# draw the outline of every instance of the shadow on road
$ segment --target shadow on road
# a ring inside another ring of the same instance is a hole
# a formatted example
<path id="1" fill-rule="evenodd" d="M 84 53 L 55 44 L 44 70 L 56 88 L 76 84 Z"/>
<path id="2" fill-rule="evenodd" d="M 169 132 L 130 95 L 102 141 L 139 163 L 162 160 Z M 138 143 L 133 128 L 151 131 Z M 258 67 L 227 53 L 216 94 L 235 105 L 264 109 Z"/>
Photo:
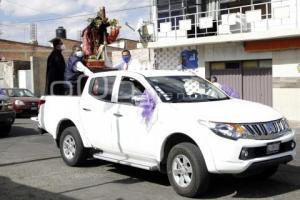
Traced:
<path id="1" fill-rule="evenodd" d="M 60 194 L 64 194 L 77 191 L 93 188 L 109 184 L 133 184 L 143 182 L 142 180 L 137 180 L 139 179 L 128 177 L 130 178 L 127 178 L 111 181 L 106 182 L 98 184 L 87 186 L 82 187 L 69 190 L 61 192 L 60 193 Z"/>
<path id="2" fill-rule="evenodd" d="M 274 176 L 267 180 L 262 181 L 258 180 L 254 180 L 249 178 L 235 178 L 231 176 L 218 176 L 214 179 L 210 190 L 204 198 L 212 199 L 221 197 L 232 194 L 234 198 L 267 198 L 292 192 L 300 189 L 300 167 L 296 166 L 288 165 L 284 165 L 286 166 L 281 166 L 279 170 Z"/>
<path id="3" fill-rule="evenodd" d="M 120 165 L 121 164 L 113 164 L 113 167 L 115 168 L 109 169 L 109 171 L 123 175 L 135 178 L 142 181 L 149 182 L 166 186 L 170 186 L 170 184 L 166 175 L 155 171 L 148 171 L 132 167 Z"/>
<path id="4" fill-rule="evenodd" d="M 213 176 L 213 180 L 210 188 L 206 195 L 201 198 L 211 199 L 220 198 L 229 195 L 233 195 L 234 198 L 266 198 L 284 194 L 295 191 L 300 189 L 300 167 L 291 165 L 284 165 L 280 167 L 280 168 L 276 175 L 275 175 L 268 180 L 263 181 L 250 179 L 251 178 L 236 178 L 230 175 L 219 175 Z M 116 168 L 109 169 L 109 171 L 131 177 L 135 179 L 140 180 L 140 182 L 149 182 L 157 184 L 166 186 L 170 186 L 167 175 L 157 172 L 153 172 L 115 164 L 112 165 Z"/>
<path id="5" fill-rule="evenodd" d="M 0 164 L 0 167 L 13 166 L 13 165 L 26 164 L 31 163 L 44 161 L 48 160 L 57 159 L 61 157 L 59 156 L 52 156 L 54 157 L 41 158 L 39 159 L 29 160 L 17 162 L 12 162 L 8 163 Z"/>
<path id="6" fill-rule="evenodd" d="M 28 128 L 17 126 L 13 126 L 8 136 L 1 136 L 0 134 L 0 139 L 4 138 L 19 137 L 35 135 L 36 135 L 40 134 L 33 128 Z"/>
<path id="7" fill-rule="evenodd" d="M 11 200 L 17 200 L 15 199 L 24 200 L 41 200 L 39 199 L 48 200 L 74 200 L 74 199 L 63 195 L 54 193 L 39 189 L 13 182 L 12 180 L 6 177 L 2 176 L 0 176 L 0 191 L 1 191 L 0 195 L 0 199 Z"/>
<path id="8" fill-rule="evenodd" d="M 101 166 L 110 165 L 110 163 L 109 162 L 97 159 L 87 159 L 89 160 L 85 161 L 85 163 L 81 164 L 81 166 L 79 167 L 88 168 L 97 167 Z"/>
<path id="9" fill-rule="evenodd" d="M 27 128 L 19 126 L 13 126 L 11 131 L 9 135 L 9 137 L 19 137 L 23 136 L 38 135 L 38 132 L 33 128 Z"/>

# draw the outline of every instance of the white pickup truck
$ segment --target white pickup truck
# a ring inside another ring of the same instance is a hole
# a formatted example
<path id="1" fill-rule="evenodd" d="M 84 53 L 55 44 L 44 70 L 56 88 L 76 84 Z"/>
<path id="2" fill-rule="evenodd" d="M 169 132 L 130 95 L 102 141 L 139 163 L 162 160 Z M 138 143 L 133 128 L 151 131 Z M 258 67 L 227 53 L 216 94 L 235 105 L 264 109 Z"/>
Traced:
<path id="1" fill-rule="evenodd" d="M 149 170 L 157 170 L 168 174 L 169 181 L 178 194 L 189 197 L 201 195 L 206 191 L 209 185 L 211 174 L 222 174 L 249 175 L 266 178 L 274 174 L 280 164 L 285 164 L 293 159 L 295 155 L 295 133 L 290 128 L 285 118 L 278 112 L 267 106 L 252 102 L 230 98 L 211 83 L 189 72 L 171 71 L 157 71 L 136 72 L 124 71 L 113 71 L 93 74 L 87 81 L 81 96 L 46 96 L 42 98 L 38 119 L 40 128 L 51 134 L 60 149 L 62 157 L 67 165 L 73 166 L 81 164 L 91 155 L 95 158 Z"/>

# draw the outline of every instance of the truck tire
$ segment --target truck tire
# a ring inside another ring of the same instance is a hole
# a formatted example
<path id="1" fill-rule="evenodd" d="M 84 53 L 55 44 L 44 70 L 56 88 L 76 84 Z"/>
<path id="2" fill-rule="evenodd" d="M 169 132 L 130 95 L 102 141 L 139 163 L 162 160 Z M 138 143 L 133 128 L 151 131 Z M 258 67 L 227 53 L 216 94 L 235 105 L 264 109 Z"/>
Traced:
<path id="1" fill-rule="evenodd" d="M 12 126 L 10 125 L 5 125 L 7 126 L 2 126 L 1 128 L 2 132 L 1 130 L 2 134 L 1 132 L 0 137 L 7 137 L 9 134 L 11 130 Z"/>
<path id="2" fill-rule="evenodd" d="M 180 143 L 172 148 L 168 156 L 167 161 L 167 172 L 170 183 L 176 192 L 181 195 L 187 197 L 196 197 L 201 195 L 205 193 L 209 187 L 210 181 L 210 175 L 208 171 L 202 154 L 199 148 L 195 144 L 189 143 Z"/>
<path id="3" fill-rule="evenodd" d="M 63 159 L 66 164 L 70 166 L 77 166 L 84 163 L 85 160 L 86 162 L 87 156 L 87 149 L 84 148 L 83 143 L 80 137 L 80 135 L 76 127 L 69 127 L 64 130 L 63 131 L 60 138 L 60 151 Z"/>

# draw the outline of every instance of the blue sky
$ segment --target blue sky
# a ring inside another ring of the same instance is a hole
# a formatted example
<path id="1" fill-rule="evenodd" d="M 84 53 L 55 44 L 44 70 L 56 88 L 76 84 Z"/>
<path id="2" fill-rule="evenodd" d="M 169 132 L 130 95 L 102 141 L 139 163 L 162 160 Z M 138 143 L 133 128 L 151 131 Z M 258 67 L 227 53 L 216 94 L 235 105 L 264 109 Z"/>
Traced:
<path id="1" fill-rule="evenodd" d="M 30 22 L 35 22 L 38 28 L 38 42 L 41 44 L 48 44 L 49 40 L 55 37 L 55 29 L 59 26 L 64 26 L 67 30 L 67 37 L 70 39 L 78 39 L 79 31 L 83 29 L 87 24 L 87 19 L 95 15 L 90 13 L 96 13 L 100 6 L 105 6 L 107 10 L 107 17 L 111 19 L 115 18 L 120 21 L 122 28 L 120 37 L 124 37 L 136 39 L 137 38 L 137 34 L 125 26 L 125 22 L 129 22 L 132 26 L 136 26 L 140 17 L 147 21 L 149 18 L 149 13 L 150 7 L 146 8 L 140 8 L 135 10 L 123 11 L 115 11 L 126 8 L 139 7 L 150 5 L 150 0 L 25 0 L 0 0 L 0 23 L 1 23 L 0 27 L 1 33 L 0 38 L 25 42 L 29 42 L 30 38 Z M 40 20 L 58 18 L 62 16 L 62 19 L 45 21 L 41 22 L 36 22 Z M 66 18 L 66 16 L 73 16 L 76 15 L 90 15 L 88 16 L 72 17 Z"/>

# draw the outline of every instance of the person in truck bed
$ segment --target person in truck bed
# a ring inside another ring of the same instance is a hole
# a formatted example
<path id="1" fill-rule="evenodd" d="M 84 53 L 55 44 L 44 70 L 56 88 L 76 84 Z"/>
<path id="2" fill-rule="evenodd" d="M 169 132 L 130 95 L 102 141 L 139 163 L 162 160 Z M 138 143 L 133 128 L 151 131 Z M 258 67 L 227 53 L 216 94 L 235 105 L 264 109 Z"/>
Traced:
<path id="1" fill-rule="evenodd" d="M 65 48 L 65 47 L 62 40 L 58 38 L 56 38 L 51 41 L 53 44 L 53 50 L 49 56 L 47 62 L 46 82 L 45 93 L 47 95 L 63 95 L 64 93 L 64 88 L 62 83 L 60 83 L 64 81 L 64 79 L 65 61 L 62 52 Z"/>
<path id="2" fill-rule="evenodd" d="M 140 70 L 137 68 L 141 66 L 141 65 L 137 60 L 133 59 L 129 50 L 126 49 L 122 51 L 122 63 L 121 63 L 118 65 L 114 67 L 120 70 Z"/>
<path id="3" fill-rule="evenodd" d="M 93 74 L 87 67 L 83 65 L 82 61 L 84 54 L 81 47 L 78 45 L 74 45 L 73 48 L 73 52 L 69 58 L 67 66 L 65 70 L 65 72 L 64 77 L 66 82 L 65 87 L 65 94 L 68 95 L 78 95 L 78 84 L 81 75 L 89 76 L 89 75 Z"/>

